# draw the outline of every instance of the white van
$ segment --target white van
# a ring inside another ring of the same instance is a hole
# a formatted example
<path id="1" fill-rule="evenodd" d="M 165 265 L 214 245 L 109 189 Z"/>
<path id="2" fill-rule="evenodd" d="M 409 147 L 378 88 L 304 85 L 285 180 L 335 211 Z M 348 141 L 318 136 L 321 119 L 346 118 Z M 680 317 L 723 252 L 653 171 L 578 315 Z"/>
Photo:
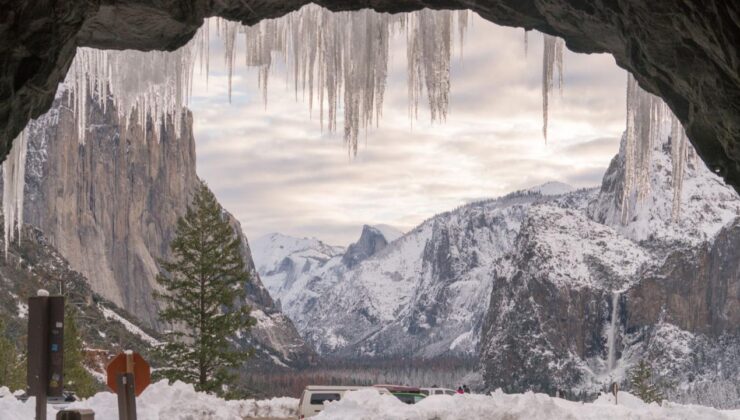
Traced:
<path id="1" fill-rule="evenodd" d="M 324 409 L 324 402 L 328 402 L 341 400 L 345 392 L 368 388 L 375 389 L 382 394 L 389 394 L 387 389 L 375 387 L 351 386 L 308 385 L 304 390 L 299 401 L 298 415 L 300 419 L 308 418 L 316 415 Z"/>

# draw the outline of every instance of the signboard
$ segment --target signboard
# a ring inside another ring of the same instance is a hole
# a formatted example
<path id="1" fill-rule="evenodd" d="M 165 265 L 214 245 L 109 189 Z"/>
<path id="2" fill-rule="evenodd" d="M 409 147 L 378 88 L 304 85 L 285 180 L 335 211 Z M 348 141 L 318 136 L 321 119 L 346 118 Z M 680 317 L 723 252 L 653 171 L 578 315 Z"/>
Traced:
<path id="1" fill-rule="evenodd" d="M 139 396 L 143 391 L 151 382 L 150 366 L 140 354 L 131 351 L 131 360 L 134 365 L 127 368 L 127 358 L 125 353 L 121 353 L 110 361 L 106 368 L 107 380 L 108 387 L 114 392 L 118 392 L 118 374 L 133 373 L 134 379 L 134 387 L 135 395 Z"/>
<path id="2" fill-rule="evenodd" d="M 38 397 L 43 395 L 54 396 L 62 396 L 63 386 L 63 368 L 64 306 L 64 298 L 60 296 L 42 296 L 29 297 L 28 334 L 28 367 L 27 378 L 29 389 L 29 395 Z"/>

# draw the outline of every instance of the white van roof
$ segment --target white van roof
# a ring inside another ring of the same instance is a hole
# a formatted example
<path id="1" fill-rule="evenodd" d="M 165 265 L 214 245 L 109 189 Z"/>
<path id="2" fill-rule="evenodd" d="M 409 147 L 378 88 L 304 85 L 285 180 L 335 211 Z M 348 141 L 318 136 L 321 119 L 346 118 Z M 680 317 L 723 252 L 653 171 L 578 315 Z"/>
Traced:
<path id="1" fill-rule="evenodd" d="M 372 388 L 367 386 L 343 386 L 321 385 L 309 385 L 304 389 L 311 391 L 342 391 L 362 389 L 367 388 Z"/>
<path id="2" fill-rule="evenodd" d="M 335 385 L 307 385 L 304 391 L 309 391 L 313 392 L 320 391 L 355 391 L 359 389 L 372 389 L 376 390 L 382 394 L 388 393 L 388 390 L 384 388 L 375 386 L 367 386 L 357 385 L 353 386 Z"/>

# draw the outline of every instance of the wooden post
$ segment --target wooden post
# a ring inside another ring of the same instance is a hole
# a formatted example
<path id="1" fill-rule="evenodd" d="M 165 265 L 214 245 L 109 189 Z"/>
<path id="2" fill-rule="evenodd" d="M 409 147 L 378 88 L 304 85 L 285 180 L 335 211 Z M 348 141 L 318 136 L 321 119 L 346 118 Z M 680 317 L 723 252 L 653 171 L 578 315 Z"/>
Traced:
<path id="1" fill-rule="evenodd" d="M 126 373 L 130 373 L 133 374 L 134 372 L 134 366 L 133 351 L 127 349 L 124 353 L 126 357 Z"/>
<path id="2" fill-rule="evenodd" d="M 119 420 L 136 420 L 137 418 L 134 384 L 134 377 L 133 373 L 122 373 L 117 375 L 117 390 L 118 402 Z"/>

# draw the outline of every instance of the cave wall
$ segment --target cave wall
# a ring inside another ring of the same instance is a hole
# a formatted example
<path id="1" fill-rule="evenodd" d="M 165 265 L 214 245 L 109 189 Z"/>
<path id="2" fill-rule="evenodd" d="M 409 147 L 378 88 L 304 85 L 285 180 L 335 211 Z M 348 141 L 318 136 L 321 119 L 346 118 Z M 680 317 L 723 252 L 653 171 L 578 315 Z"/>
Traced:
<path id="1" fill-rule="evenodd" d="M 470 9 L 496 24 L 534 29 L 564 38 L 570 50 L 583 53 L 610 52 L 619 65 L 632 73 L 644 89 L 662 97 L 681 121 L 698 153 L 711 169 L 740 191 L 740 60 L 737 47 L 740 43 L 740 2 L 720 0 L 450 0 L 322 0 L 315 2 L 335 11 L 369 8 L 384 12 L 401 12 L 427 7 L 439 9 Z M 128 48 L 174 50 L 188 41 L 207 17 L 218 16 L 251 24 L 267 18 L 279 17 L 306 4 L 305 0 L 194 0 L 186 2 L 175 0 L 98 0 L 78 1 L 48 0 L 0 0 L 0 159 L 4 159 L 14 138 L 30 119 L 43 114 L 51 105 L 57 85 L 64 77 L 78 46 L 120 49 Z"/>

